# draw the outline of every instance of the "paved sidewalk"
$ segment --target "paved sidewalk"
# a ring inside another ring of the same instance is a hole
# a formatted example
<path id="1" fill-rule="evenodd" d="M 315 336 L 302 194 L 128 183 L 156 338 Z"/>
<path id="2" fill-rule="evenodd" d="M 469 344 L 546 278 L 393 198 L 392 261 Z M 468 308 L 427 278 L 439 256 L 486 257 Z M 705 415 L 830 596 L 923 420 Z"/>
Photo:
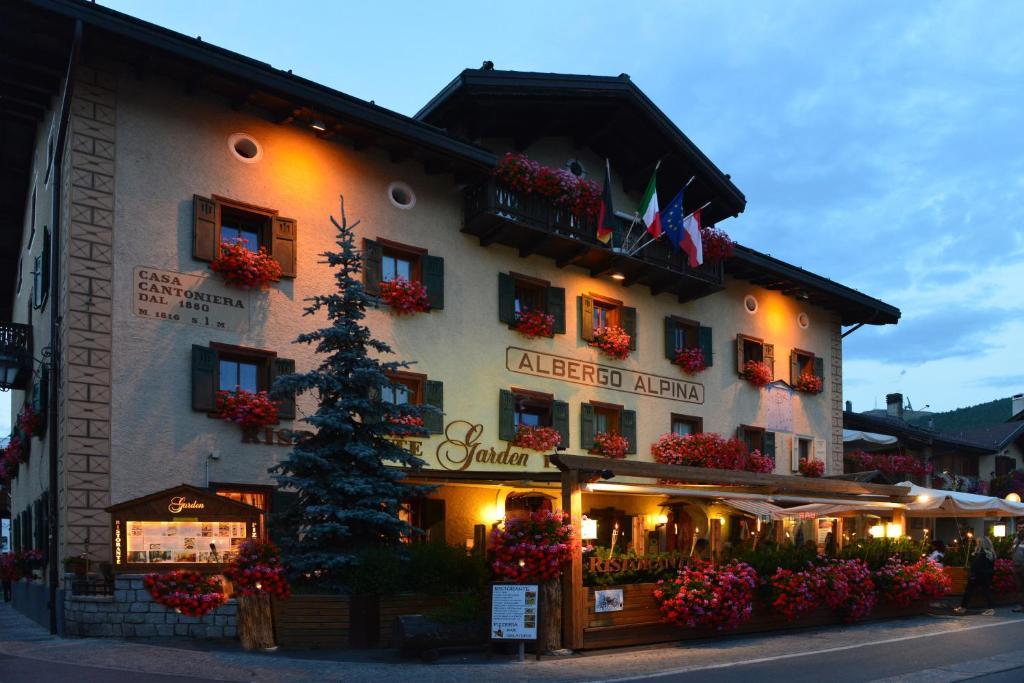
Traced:
<path id="1" fill-rule="evenodd" d="M 252 653 L 236 648 L 208 646 L 188 641 L 161 640 L 61 639 L 53 637 L 5 604 L 0 607 L 0 654 L 147 674 L 168 674 L 224 681 L 350 681 L 415 680 L 419 683 L 459 680 L 562 681 L 624 680 L 668 671 L 680 674 L 737 665 L 761 658 L 799 658 L 831 650 L 847 650 L 863 647 L 868 654 L 874 644 L 913 640 L 938 635 L 1024 623 L 1006 608 L 999 610 L 996 617 L 975 616 L 963 618 L 923 617 L 853 626 L 803 630 L 758 637 L 735 637 L 659 648 L 626 650 L 519 663 L 506 658 L 487 659 L 478 653 L 446 657 L 434 664 L 399 660 L 387 651 L 312 653 L 290 652 Z M 917 680 L 955 680 L 940 676 Z"/>

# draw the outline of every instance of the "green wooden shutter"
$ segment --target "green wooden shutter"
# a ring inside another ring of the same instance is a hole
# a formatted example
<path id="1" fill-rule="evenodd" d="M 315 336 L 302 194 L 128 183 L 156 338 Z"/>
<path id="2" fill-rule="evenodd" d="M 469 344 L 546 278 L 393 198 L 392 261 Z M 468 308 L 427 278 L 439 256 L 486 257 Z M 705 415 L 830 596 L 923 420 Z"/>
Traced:
<path id="1" fill-rule="evenodd" d="M 271 222 L 271 228 L 270 253 L 280 266 L 282 270 L 282 277 L 295 277 L 297 273 L 297 222 L 293 219 L 274 216 Z"/>
<path id="2" fill-rule="evenodd" d="M 219 251 L 217 217 L 217 206 L 213 200 L 194 194 L 193 201 L 193 257 L 198 260 L 211 261 L 215 259 Z"/>
<path id="3" fill-rule="evenodd" d="M 564 401 L 556 401 L 552 402 L 552 426 L 559 434 L 562 442 L 558 445 L 562 448 L 568 448 L 570 440 L 569 427 L 569 404 Z"/>
<path id="4" fill-rule="evenodd" d="M 422 257 L 423 279 L 423 283 L 427 290 L 428 297 L 432 309 L 444 310 L 444 258 L 436 256 L 426 255 Z"/>
<path id="5" fill-rule="evenodd" d="M 579 317 L 579 326 L 581 339 L 588 341 L 593 341 L 594 335 L 594 329 L 593 325 L 594 315 L 594 303 L 592 298 L 588 295 L 582 295 L 577 297 Z"/>
<path id="6" fill-rule="evenodd" d="M 363 281 L 365 290 L 369 295 L 378 296 L 380 292 L 379 285 L 382 278 L 382 247 L 378 242 L 363 238 Z"/>
<path id="7" fill-rule="evenodd" d="M 500 440 L 511 441 L 514 439 L 516 430 L 515 419 L 515 395 L 510 391 L 502 389 L 499 395 L 499 406 L 498 437 Z"/>
<path id="8" fill-rule="evenodd" d="M 704 357 L 705 366 L 710 367 L 713 365 L 713 346 L 712 327 L 698 326 L 698 345 L 701 350 Z"/>
<path id="9" fill-rule="evenodd" d="M 822 380 L 822 391 L 824 391 L 824 359 L 820 357 L 814 357 L 814 373 L 816 377 Z"/>
<path id="10" fill-rule="evenodd" d="M 428 412 L 426 410 L 423 415 L 424 427 L 432 433 L 437 434 L 443 433 L 444 412 L 443 389 L 443 381 L 427 380 L 424 387 L 424 403 L 436 409 Z"/>
<path id="11" fill-rule="evenodd" d="M 770 344 L 763 344 L 763 361 L 772 372 L 772 379 L 775 380 L 775 370 L 774 345 Z"/>
<path id="12" fill-rule="evenodd" d="M 595 429 L 595 414 L 594 407 L 588 403 L 581 404 L 581 449 L 585 450 L 589 450 L 594 447 Z"/>
<path id="13" fill-rule="evenodd" d="M 48 400 L 50 375 L 47 367 L 43 366 L 40 372 L 40 377 L 39 382 L 35 385 L 33 393 L 32 402 L 33 407 L 40 417 L 40 423 L 36 433 L 37 438 L 44 438 L 48 422 L 47 415 L 49 404 Z"/>
<path id="14" fill-rule="evenodd" d="M 791 386 L 796 386 L 800 376 L 800 366 L 797 353 L 795 350 L 790 353 L 790 381 Z"/>
<path id="15" fill-rule="evenodd" d="M 629 443 L 627 454 L 637 454 L 637 435 L 636 412 L 632 410 L 623 410 L 621 416 L 621 435 L 625 437 Z"/>
<path id="16" fill-rule="evenodd" d="M 50 289 L 50 275 L 51 265 L 50 260 L 51 240 L 49 228 L 44 228 L 43 240 L 41 254 L 41 275 L 40 282 L 41 290 L 40 295 L 41 299 L 40 308 L 46 303 Z"/>
<path id="17" fill-rule="evenodd" d="M 637 350 L 637 312 L 635 307 L 621 307 L 621 319 L 622 327 L 630 337 L 630 350 Z"/>
<path id="18" fill-rule="evenodd" d="M 560 287 L 548 287 L 546 292 L 547 296 L 547 313 L 554 317 L 553 330 L 553 334 L 565 334 L 566 330 L 565 289 Z"/>
<path id="19" fill-rule="evenodd" d="M 772 431 L 766 431 L 764 434 L 764 450 L 763 455 L 770 457 L 774 463 L 776 457 L 776 446 L 775 442 L 776 434 Z"/>
<path id="20" fill-rule="evenodd" d="M 218 364 L 216 351 L 207 347 L 192 345 L 192 409 L 196 411 L 209 412 L 215 410 L 215 394 L 218 383 Z"/>
<path id="21" fill-rule="evenodd" d="M 279 419 L 294 420 L 296 416 L 296 407 L 295 396 L 293 392 L 278 394 L 275 392 L 274 396 L 277 401 Z M 277 378 L 281 376 L 295 373 L 295 361 L 292 359 L 278 358 L 272 358 L 270 365 L 270 374 L 269 381 L 272 389 Z"/>
<path id="22" fill-rule="evenodd" d="M 509 274 L 498 272 L 498 317 L 500 322 L 511 325 L 515 322 L 515 312 L 514 308 L 515 292 L 515 283 L 513 278 Z"/>
<path id="23" fill-rule="evenodd" d="M 676 353 L 676 331 L 678 326 L 676 320 L 671 316 L 665 316 L 664 321 L 664 341 L 666 358 L 673 362 L 675 361 Z"/>
<path id="24" fill-rule="evenodd" d="M 744 338 L 739 335 L 736 338 L 736 366 L 738 374 L 742 376 L 744 373 L 745 360 L 744 349 Z"/>
<path id="25" fill-rule="evenodd" d="M 370 405 L 366 413 L 361 415 L 363 424 L 376 424 L 380 422 L 380 414 L 382 410 L 378 403 L 381 399 L 381 387 L 377 386 L 372 386 L 367 389 L 367 399 Z"/>

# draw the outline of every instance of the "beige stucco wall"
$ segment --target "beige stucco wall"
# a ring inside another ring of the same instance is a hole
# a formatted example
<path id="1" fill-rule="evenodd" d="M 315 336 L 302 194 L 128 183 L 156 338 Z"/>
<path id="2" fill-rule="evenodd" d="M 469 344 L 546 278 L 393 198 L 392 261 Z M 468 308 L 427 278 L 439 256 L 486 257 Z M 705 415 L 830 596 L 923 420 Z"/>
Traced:
<path id="1" fill-rule="evenodd" d="M 446 259 L 445 310 L 404 318 L 373 310 L 367 320 L 375 334 L 393 346 L 399 358 L 416 361 L 414 370 L 444 381 L 446 421 L 458 419 L 484 425 L 483 445 L 504 448 L 497 439 L 498 389 L 514 386 L 549 392 L 570 403 L 571 452 L 579 452 L 579 404 L 594 398 L 637 410 L 639 458 L 650 459 L 649 445 L 669 429 L 670 412 L 702 416 L 705 430 L 732 435 L 739 424 L 765 425 L 767 394 L 736 378 L 734 334 L 747 333 L 775 344 L 776 377 L 788 379 L 788 351 L 796 346 L 827 358 L 838 323 L 834 315 L 740 281 L 730 281 L 725 292 L 682 305 L 667 293 L 653 298 L 645 287 L 625 287 L 574 268 L 559 270 L 552 261 L 538 256 L 522 259 L 503 246 L 480 247 L 476 240 L 461 233 L 461 194 L 449 175 L 426 176 L 416 163 L 392 164 L 383 152 L 356 152 L 337 142 L 321 141 L 302 127 L 276 125 L 199 96 L 187 97 L 155 80 L 139 81 L 129 75 L 118 80 L 115 234 L 111 496 L 114 503 L 182 482 L 204 485 L 207 454 L 220 455 L 211 465 L 210 480 L 222 482 L 271 483 L 265 469 L 287 455 L 286 447 L 242 444 L 236 427 L 190 411 L 190 346 L 212 341 L 275 350 L 307 369 L 315 362 L 308 349 L 291 344 L 296 335 L 319 323 L 302 316 L 303 298 L 333 288 L 332 272 L 317 262 L 317 254 L 333 246 L 334 231 L 326 216 L 337 211 L 337 195 L 344 192 L 349 218 L 362 220 L 358 234 L 414 244 Z M 192 259 L 192 194 L 216 194 L 274 209 L 298 221 L 298 277 L 253 295 L 251 327 L 243 334 L 133 316 L 133 267 L 146 266 L 200 275 L 210 274 L 205 263 Z M 505 369 L 505 347 L 516 346 L 672 377 L 683 375 L 663 357 L 662 318 L 669 314 L 695 319 L 714 329 L 714 366 L 695 379 L 705 386 L 705 404 L 693 405 L 514 374 Z M 497 320 L 497 272 L 511 270 L 546 279 L 566 289 L 567 333 L 551 339 L 525 340 Z M 583 292 L 605 294 L 638 308 L 639 348 L 627 361 L 605 361 L 579 337 L 575 300 Z M 793 432 L 832 441 L 830 380 L 823 395 L 793 395 Z M 226 138 L 239 130 L 252 134 L 264 147 L 261 162 L 242 164 L 230 154 Z M 399 210 L 386 200 L 386 187 L 393 179 L 408 182 L 418 195 L 414 210 Z M 422 445 L 428 467 L 437 467 L 436 447 L 443 438 L 435 436 Z M 747 314 L 741 300 L 751 293 L 761 304 L 756 315 Z M 800 331 L 795 319 L 801 310 L 810 315 L 811 328 Z M 541 457 L 531 455 L 528 469 L 544 469 Z M 300 414 L 315 407 L 305 398 L 299 400 Z M 788 471 L 788 459 L 780 454 L 778 471 Z"/>

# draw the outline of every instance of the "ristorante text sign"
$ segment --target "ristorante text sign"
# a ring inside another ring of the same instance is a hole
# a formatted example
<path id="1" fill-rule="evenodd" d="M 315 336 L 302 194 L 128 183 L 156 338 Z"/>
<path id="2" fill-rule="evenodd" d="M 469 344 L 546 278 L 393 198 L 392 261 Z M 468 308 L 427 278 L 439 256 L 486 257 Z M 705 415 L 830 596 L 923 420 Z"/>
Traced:
<path id="1" fill-rule="evenodd" d="M 527 375 L 550 378 L 566 382 L 689 403 L 704 404 L 704 388 L 702 384 L 675 378 L 645 373 L 547 353 L 508 346 L 506 354 L 506 366 L 509 371 Z"/>
<path id="2" fill-rule="evenodd" d="M 193 275 L 147 267 L 136 267 L 134 271 L 132 303 L 133 312 L 136 316 L 153 319 L 175 321 L 198 326 L 237 331 L 245 331 L 249 325 L 249 308 L 251 299 L 249 293 L 227 287 L 216 278 Z"/>

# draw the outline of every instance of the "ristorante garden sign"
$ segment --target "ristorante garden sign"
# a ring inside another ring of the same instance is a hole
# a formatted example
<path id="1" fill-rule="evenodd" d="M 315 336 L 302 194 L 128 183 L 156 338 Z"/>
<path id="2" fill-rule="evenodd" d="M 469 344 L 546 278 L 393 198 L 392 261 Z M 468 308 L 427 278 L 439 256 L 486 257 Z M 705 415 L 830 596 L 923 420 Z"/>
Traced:
<path id="1" fill-rule="evenodd" d="M 509 346 L 506 352 L 506 369 L 516 373 L 559 380 L 565 382 L 688 403 L 704 404 L 704 386 L 699 383 L 599 364 L 594 362 Z"/>

